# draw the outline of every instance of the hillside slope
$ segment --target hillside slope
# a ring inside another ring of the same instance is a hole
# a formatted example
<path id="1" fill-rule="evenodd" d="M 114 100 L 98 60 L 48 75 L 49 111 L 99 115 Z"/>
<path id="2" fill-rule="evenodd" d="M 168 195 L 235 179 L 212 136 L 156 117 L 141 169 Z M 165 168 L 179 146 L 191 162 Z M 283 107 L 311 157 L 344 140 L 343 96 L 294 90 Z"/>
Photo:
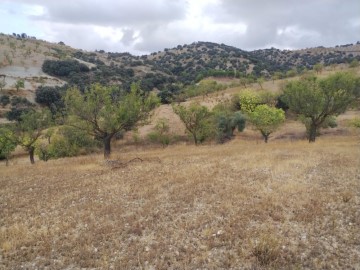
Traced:
<path id="1" fill-rule="evenodd" d="M 35 103 L 35 90 L 41 86 L 52 86 L 75 85 L 83 89 L 88 85 L 96 82 L 109 85 L 120 85 L 127 90 L 132 82 L 141 81 L 141 88 L 145 91 L 155 90 L 170 96 L 177 95 L 185 85 L 196 83 L 203 78 L 209 76 L 236 78 L 247 75 L 253 79 L 259 76 L 269 78 L 276 72 L 285 72 L 292 69 L 302 70 L 306 68 L 312 68 L 315 63 L 333 64 L 347 63 L 355 59 L 360 59 L 360 43 L 337 46 L 333 48 L 326 48 L 320 47 L 294 51 L 273 49 L 274 48 L 249 52 L 230 46 L 208 42 L 197 42 L 187 45 L 179 45 L 174 48 L 141 56 L 135 56 L 128 53 L 114 53 L 101 50 L 94 52 L 89 52 L 69 47 L 61 42 L 57 44 L 35 39 L 30 37 L 14 36 L 0 34 L 0 82 L 2 86 L 0 98 L 9 100 L 7 104 L 1 102 L 0 109 L 0 121 L 4 121 L 4 114 L 13 108 L 28 106 L 28 103 Z M 20 80 L 24 80 L 24 88 L 15 91 L 15 83 Z M 44 62 L 51 68 L 44 69 Z M 19 104 L 17 96 L 23 99 Z"/>

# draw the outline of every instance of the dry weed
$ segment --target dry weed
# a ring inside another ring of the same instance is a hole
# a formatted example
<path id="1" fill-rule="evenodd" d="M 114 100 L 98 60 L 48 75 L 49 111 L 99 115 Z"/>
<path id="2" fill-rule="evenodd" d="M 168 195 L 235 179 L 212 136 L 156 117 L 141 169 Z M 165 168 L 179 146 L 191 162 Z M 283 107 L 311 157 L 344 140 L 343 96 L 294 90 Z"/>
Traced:
<path id="1" fill-rule="evenodd" d="M 132 162 L 113 170 L 104 164 L 101 154 L 37 163 L 32 167 L 26 158 L 19 158 L 8 167 L 2 166 L 0 170 L 0 269 L 235 269 L 356 269 L 360 267 L 360 210 L 360 162 L 359 158 L 360 150 L 356 137 L 322 137 L 314 145 L 301 141 L 275 141 L 265 144 L 239 138 L 227 144 L 200 147 L 177 145 L 162 149 L 132 148 L 128 146 L 115 153 L 113 158 L 124 163 L 137 157 L 142 158 L 143 162 Z"/>

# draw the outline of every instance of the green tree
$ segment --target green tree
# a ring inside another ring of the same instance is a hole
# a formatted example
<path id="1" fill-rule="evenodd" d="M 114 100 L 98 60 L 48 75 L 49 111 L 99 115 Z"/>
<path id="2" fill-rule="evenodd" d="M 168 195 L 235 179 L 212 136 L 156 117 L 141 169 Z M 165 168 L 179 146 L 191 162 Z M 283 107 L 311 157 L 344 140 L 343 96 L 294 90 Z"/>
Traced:
<path id="1" fill-rule="evenodd" d="M 192 103 L 187 107 L 180 105 L 173 105 L 173 111 L 179 116 L 181 120 L 185 125 L 186 130 L 193 138 L 195 145 L 202 142 L 210 136 L 211 131 L 211 113 L 206 107 L 201 105 L 197 103 Z"/>
<path id="2" fill-rule="evenodd" d="M 5 79 L 4 79 L 0 81 L 0 90 L 1 92 L 6 85 L 7 85 Z"/>
<path id="3" fill-rule="evenodd" d="M 152 94 L 145 96 L 139 88 L 139 84 L 132 84 L 130 93 L 119 92 L 114 88 L 102 86 L 99 84 L 94 84 L 83 94 L 75 87 L 68 90 L 65 99 L 65 103 L 70 114 L 69 123 L 72 126 L 85 131 L 89 134 L 102 141 L 104 149 L 104 158 L 109 158 L 111 153 L 111 140 L 116 134 L 122 130 L 127 131 L 131 130 L 140 120 L 144 120 L 152 109 L 159 104 L 158 98 Z"/>
<path id="4" fill-rule="evenodd" d="M 248 115 L 252 124 L 254 125 L 256 129 L 260 131 L 266 144 L 268 141 L 269 135 L 275 131 L 285 120 L 285 114 L 283 110 L 281 109 L 274 108 L 264 104 L 265 105 L 259 105 L 251 112 Z"/>
<path id="5" fill-rule="evenodd" d="M 48 110 L 38 111 L 31 110 L 21 115 L 19 121 L 14 125 L 13 130 L 12 136 L 7 138 L 11 140 L 16 144 L 24 148 L 24 150 L 28 152 L 31 164 L 35 164 L 34 155 L 36 143 L 42 134 L 42 131 L 48 127 L 51 123 L 51 115 Z"/>
<path id="6" fill-rule="evenodd" d="M 318 63 L 313 66 L 313 70 L 318 74 L 322 72 L 324 67 L 323 64 L 319 63 Z"/>
<path id="7" fill-rule="evenodd" d="M 263 90 L 263 85 L 265 81 L 264 77 L 258 77 L 260 78 L 256 78 L 258 79 L 256 80 L 261 89 Z"/>
<path id="8" fill-rule="evenodd" d="M 359 88 L 359 78 L 350 73 L 336 73 L 324 79 L 320 80 L 312 76 L 304 77 L 297 81 L 291 81 L 285 86 L 284 95 L 284 99 L 290 109 L 297 114 L 308 123 L 308 136 L 309 142 L 314 142 L 318 133 L 318 130 L 329 117 L 336 116 L 345 112 L 348 107 L 355 99 L 355 97 Z"/>
<path id="9" fill-rule="evenodd" d="M 246 121 L 246 117 L 240 112 L 236 112 L 221 112 L 216 114 L 215 116 L 216 124 L 216 128 L 217 138 L 218 142 L 223 143 L 228 140 L 229 140 L 234 136 L 234 132 L 236 129 L 240 132 L 242 132 L 245 128 Z"/>
<path id="10" fill-rule="evenodd" d="M 257 92 L 256 94 L 253 90 L 247 89 L 243 90 L 245 91 L 240 92 L 239 97 L 239 105 L 242 112 L 247 113 L 254 111 L 256 107 L 260 104 L 261 104 L 261 98 Z"/>
<path id="11" fill-rule="evenodd" d="M 274 72 L 273 76 L 272 77 L 273 82 L 274 84 L 275 80 L 278 80 L 282 78 L 283 77 L 283 73 L 281 72 Z"/>
<path id="12" fill-rule="evenodd" d="M 15 140 L 12 137 L 12 133 L 10 130 L 3 128 L 1 128 L 0 131 L 0 158 L 4 158 L 6 161 L 6 166 L 8 166 L 9 157 L 11 152 L 15 150 L 16 146 Z"/>
<path id="13" fill-rule="evenodd" d="M 25 83 L 24 80 L 20 79 L 19 80 L 18 79 L 14 85 L 14 87 L 15 87 L 18 92 L 20 88 L 24 88 L 25 87 Z"/>
<path id="14" fill-rule="evenodd" d="M 217 141 L 220 143 L 223 143 L 230 139 L 234 136 L 234 132 L 236 129 L 241 133 L 245 128 L 246 123 L 246 119 L 245 115 L 238 111 L 238 108 L 234 107 L 231 101 L 227 102 L 223 102 L 218 104 L 213 108 L 212 112 L 214 116 L 214 121 L 216 132 Z"/>

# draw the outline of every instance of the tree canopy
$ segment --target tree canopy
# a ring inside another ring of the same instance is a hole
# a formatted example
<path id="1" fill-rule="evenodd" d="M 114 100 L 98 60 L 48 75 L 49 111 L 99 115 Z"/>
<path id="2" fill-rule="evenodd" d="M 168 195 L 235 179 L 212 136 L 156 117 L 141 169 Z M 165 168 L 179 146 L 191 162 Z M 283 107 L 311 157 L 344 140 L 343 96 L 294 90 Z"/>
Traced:
<path id="1" fill-rule="evenodd" d="M 42 134 L 42 131 L 48 127 L 51 123 L 51 115 L 48 110 L 44 110 L 40 111 L 31 110 L 27 112 L 24 112 L 20 117 L 19 121 L 15 123 L 6 137 L 7 139 L 11 140 L 14 144 L 19 145 L 25 149 L 28 152 L 31 164 L 34 164 L 35 162 L 34 158 L 35 144 Z"/>
<path id="2" fill-rule="evenodd" d="M 174 112 L 179 116 L 181 120 L 185 125 L 186 131 L 193 137 L 195 145 L 202 142 L 207 138 L 209 134 L 209 130 L 211 127 L 211 113 L 206 107 L 201 105 L 197 103 L 192 103 L 187 107 L 180 105 L 174 105 L 173 108 Z"/>
<path id="3" fill-rule="evenodd" d="M 285 114 L 283 110 L 272 107 L 269 106 L 264 104 L 265 105 L 260 105 L 256 107 L 253 111 L 248 114 L 251 122 L 261 133 L 264 138 L 265 143 L 269 142 L 268 141 L 269 135 L 275 131 L 285 120 Z"/>
<path id="4" fill-rule="evenodd" d="M 76 87 L 68 89 L 65 99 L 65 103 L 69 113 L 69 124 L 74 127 L 87 131 L 89 134 L 102 141 L 104 146 L 104 157 L 107 158 L 111 155 L 111 140 L 115 134 L 121 131 L 130 131 L 140 120 L 144 120 L 148 116 L 150 111 L 158 104 L 158 98 L 154 95 L 144 95 L 140 89 L 138 84 L 132 84 L 131 91 L 127 93 L 116 88 L 103 86 L 99 84 L 94 84 L 82 94 L 80 90 Z"/>
<path id="5" fill-rule="evenodd" d="M 324 79 L 319 79 L 313 76 L 308 76 L 296 81 L 287 82 L 284 92 L 284 99 L 291 110 L 301 116 L 304 120 L 310 122 L 308 131 L 309 137 L 309 142 L 314 142 L 318 132 L 318 130 L 329 117 L 338 115 L 345 112 L 348 107 L 355 99 L 358 94 L 360 83 L 359 79 L 351 73 L 337 73 Z"/>
<path id="6" fill-rule="evenodd" d="M 11 152 L 15 150 L 16 146 L 16 143 L 12 137 L 13 136 L 10 130 L 4 128 L 0 128 L 0 158 L 3 159 L 3 158 L 6 159 L 6 165 L 8 165 L 8 160 Z"/>

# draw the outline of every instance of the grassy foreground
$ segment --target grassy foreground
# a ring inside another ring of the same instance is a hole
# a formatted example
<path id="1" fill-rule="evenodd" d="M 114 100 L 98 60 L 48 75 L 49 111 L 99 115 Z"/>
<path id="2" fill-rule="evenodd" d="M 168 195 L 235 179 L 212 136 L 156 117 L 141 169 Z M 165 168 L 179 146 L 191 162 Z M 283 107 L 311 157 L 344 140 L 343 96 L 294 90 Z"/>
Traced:
<path id="1" fill-rule="evenodd" d="M 118 168 L 111 168 L 104 163 L 101 155 L 96 155 L 38 163 L 32 166 L 26 162 L 0 168 L 0 269 L 77 269 L 81 268 L 102 269 L 360 269 L 360 150 L 359 138 L 353 136 L 320 138 L 314 145 L 303 141 L 274 141 L 267 144 L 237 139 L 225 145 L 205 146 L 171 146 L 167 149 L 133 150 L 129 149 L 114 153 L 122 162 L 137 157 L 141 158 Z"/>

